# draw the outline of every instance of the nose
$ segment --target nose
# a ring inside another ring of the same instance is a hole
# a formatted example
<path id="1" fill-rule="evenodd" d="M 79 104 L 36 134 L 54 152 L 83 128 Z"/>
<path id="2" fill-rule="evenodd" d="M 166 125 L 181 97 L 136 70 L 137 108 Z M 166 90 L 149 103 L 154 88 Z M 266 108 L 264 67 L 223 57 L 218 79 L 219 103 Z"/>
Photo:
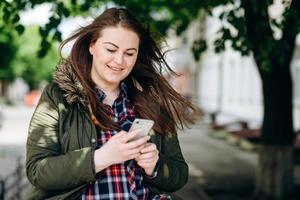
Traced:
<path id="1" fill-rule="evenodd" d="M 124 57 L 123 53 L 119 53 L 115 55 L 114 60 L 116 64 L 121 65 L 122 65 L 124 60 L 123 55 Z"/>

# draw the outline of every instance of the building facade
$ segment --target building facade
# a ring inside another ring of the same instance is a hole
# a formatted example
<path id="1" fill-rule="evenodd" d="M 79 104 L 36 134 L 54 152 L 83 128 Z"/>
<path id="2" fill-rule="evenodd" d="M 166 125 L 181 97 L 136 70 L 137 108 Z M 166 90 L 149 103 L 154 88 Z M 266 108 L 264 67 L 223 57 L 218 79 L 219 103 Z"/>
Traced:
<path id="1" fill-rule="evenodd" d="M 256 65 L 252 56 L 241 56 L 240 53 L 228 48 L 223 52 L 218 54 L 214 52 L 213 43 L 220 27 L 221 23 L 218 17 L 208 17 L 205 21 L 197 20 L 192 24 L 185 34 L 185 38 L 180 42 L 172 37 L 171 41 L 178 41 L 172 43 L 178 48 L 178 52 L 182 52 L 187 46 L 191 46 L 193 40 L 202 34 L 208 44 L 208 49 L 202 54 L 199 62 L 195 62 L 191 57 L 191 51 L 188 51 L 190 55 L 178 53 L 176 58 L 181 62 L 173 62 L 175 68 L 180 66 L 180 71 L 189 71 L 187 79 L 191 82 L 187 84 L 191 87 L 188 91 L 191 95 L 196 97 L 198 104 L 203 111 L 207 113 L 218 113 L 218 119 L 220 123 L 224 123 L 237 120 L 243 120 L 249 122 L 254 127 L 260 127 L 263 117 L 263 101 L 261 80 Z M 294 124 L 295 130 L 300 130 L 300 35 L 297 39 L 297 44 L 291 66 L 291 70 L 293 81 L 293 104 Z M 221 11 L 219 8 L 214 10 L 217 14 Z M 175 63 L 185 63 L 184 66 Z"/>

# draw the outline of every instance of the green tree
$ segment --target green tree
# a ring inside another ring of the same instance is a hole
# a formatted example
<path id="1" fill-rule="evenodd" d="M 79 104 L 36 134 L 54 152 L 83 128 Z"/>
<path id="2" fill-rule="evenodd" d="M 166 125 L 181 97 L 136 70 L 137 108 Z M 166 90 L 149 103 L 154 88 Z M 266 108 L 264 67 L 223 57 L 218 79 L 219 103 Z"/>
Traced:
<path id="1" fill-rule="evenodd" d="M 4 95 L 6 92 L 6 87 L 9 82 L 11 82 L 11 80 L 14 80 L 15 76 L 11 67 L 11 63 L 13 59 L 15 56 L 16 47 L 15 47 L 14 43 L 11 43 L 13 37 L 14 36 L 10 34 L 3 31 L 0 31 L 0 55 L 2 55 L 0 61 L 0 78 L 1 86 L 0 95 Z"/>
<path id="2" fill-rule="evenodd" d="M 292 110 L 292 83 L 290 66 L 296 42 L 296 37 L 300 30 L 300 1 L 294 0 L 289 4 L 287 4 L 281 20 L 271 19 L 268 13 L 268 8 L 273 1 L 243 1 L 241 5 L 245 13 L 245 24 L 246 28 L 245 37 L 249 48 L 251 49 L 262 80 L 264 103 L 264 115 L 262 129 L 262 147 L 260 153 L 257 181 L 258 195 L 265 194 L 275 199 L 290 199 L 292 194 L 293 184 L 293 146 L 294 136 Z M 270 21 L 282 32 L 282 37 L 277 40 L 274 36 Z"/>
<path id="3" fill-rule="evenodd" d="M 6 22 L 0 17 L 0 55 L 2 55 L 0 61 L 0 82 L 1 84 L 0 95 L 4 95 L 6 92 L 6 88 L 7 84 L 13 80 L 14 80 L 15 76 L 11 67 L 11 63 L 15 56 L 16 49 L 16 45 L 13 41 L 16 36 L 17 35 L 10 31 L 10 29 L 5 26 L 4 26 Z M 0 6 L 0 10 L 1 10 L 1 4 Z M 1 12 L 0 11 L 0 16 L 1 16 Z"/>
<path id="4" fill-rule="evenodd" d="M 54 70 L 58 60 L 57 47 L 58 47 L 57 43 L 52 44 L 47 54 L 43 58 L 39 58 L 37 55 L 38 50 L 40 46 L 40 42 L 41 38 L 39 34 L 39 27 L 35 26 L 30 26 L 25 28 L 26 29 L 23 35 L 19 37 L 15 41 L 18 47 L 16 55 L 12 63 L 14 74 L 19 77 L 22 77 L 29 86 L 30 90 L 36 89 L 39 87 L 39 83 L 43 80 L 47 81 L 51 81 L 52 77 L 53 70 Z"/>
<path id="5" fill-rule="evenodd" d="M 215 42 L 215 50 L 219 52 L 225 49 L 225 41 L 231 41 L 231 47 L 244 55 L 253 54 L 262 81 L 264 102 L 264 115 L 262 129 L 262 146 L 260 152 L 256 186 L 257 196 L 266 199 L 289 199 L 292 194 L 293 182 L 293 146 L 294 134 L 292 116 L 292 84 L 290 70 L 290 65 L 295 46 L 295 39 L 300 30 L 300 0 L 281 1 L 285 3 L 285 10 L 281 19 L 273 19 L 269 16 L 268 9 L 274 0 L 243 0 L 239 1 L 229 0 L 171 0 L 154 0 L 150 1 L 126 0 L 112 0 L 115 4 L 125 6 L 138 16 L 141 20 L 146 22 L 164 35 L 169 28 L 175 29 L 178 34 L 182 33 L 192 21 L 198 18 L 200 10 L 210 14 L 214 7 L 222 5 L 226 6 L 219 19 L 226 21 L 219 32 L 220 37 Z M 43 38 L 39 56 L 45 55 L 49 46 L 49 40 L 61 38 L 57 27 L 63 17 L 78 14 L 85 13 L 91 8 L 101 5 L 105 5 L 108 1 L 89 0 L 89 1 L 66 0 L 53 5 L 54 12 L 48 24 L 40 28 L 40 33 Z M 10 6 L 10 15 L 4 15 L 9 23 L 17 21 L 18 11 L 22 10 L 28 5 L 32 6 L 46 2 L 54 1 L 30 0 L 32 1 L 19 0 L 0 2 L 0 9 L 3 4 Z M 200 58 L 199 54 L 205 49 L 206 43 L 202 38 L 198 38 L 192 48 L 196 59 Z M 283 34 L 280 38 L 274 37 L 274 27 Z M 22 30 L 16 23 L 12 23 L 17 30 Z"/>

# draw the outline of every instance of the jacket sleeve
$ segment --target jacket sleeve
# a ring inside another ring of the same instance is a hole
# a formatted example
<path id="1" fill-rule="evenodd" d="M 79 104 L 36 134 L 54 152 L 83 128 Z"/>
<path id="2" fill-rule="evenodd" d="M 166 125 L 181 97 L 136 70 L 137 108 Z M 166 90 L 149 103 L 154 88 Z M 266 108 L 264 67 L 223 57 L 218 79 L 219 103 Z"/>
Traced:
<path id="1" fill-rule="evenodd" d="M 150 184 L 150 186 L 154 186 L 160 191 L 171 192 L 175 192 L 181 188 L 187 183 L 188 179 L 188 166 L 183 157 L 177 136 L 177 134 L 170 136 L 161 136 L 161 147 L 159 157 L 159 162 L 157 174 L 154 178 L 146 178 L 146 182 Z"/>
<path id="2" fill-rule="evenodd" d="M 59 128 L 58 127 L 60 114 L 59 109 L 60 105 L 59 101 L 60 97 L 62 98 L 60 91 L 54 84 L 47 86 L 43 92 L 39 102 L 30 122 L 26 151 L 26 171 L 28 179 L 35 187 L 46 190 L 67 190 L 94 180 L 95 174 L 93 159 L 94 150 L 90 147 L 80 149 L 62 154 L 60 148 Z"/>

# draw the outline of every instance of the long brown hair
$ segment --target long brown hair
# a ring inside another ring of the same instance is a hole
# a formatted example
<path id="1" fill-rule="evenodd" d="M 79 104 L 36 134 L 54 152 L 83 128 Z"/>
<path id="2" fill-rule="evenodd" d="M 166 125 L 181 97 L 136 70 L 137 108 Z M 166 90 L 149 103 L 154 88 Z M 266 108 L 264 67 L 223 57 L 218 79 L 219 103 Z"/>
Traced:
<path id="1" fill-rule="evenodd" d="M 89 52 L 89 48 L 90 44 L 96 41 L 101 35 L 101 31 L 108 27 L 112 27 L 121 26 L 134 32 L 138 35 L 140 40 L 137 60 L 131 72 L 124 81 L 128 87 L 129 97 L 134 106 L 134 110 L 136 117 L 151 119 L 155 121 L 154 130 L 161 134 L 169 134 L 176 133 L 176 128 L 182 128 L 186 125 L 193 124 L 200 114 L 200 111 L 193 104 L 178 93 L 172 88 L 162 74 L 162 71 L 166 71 L 172 74 L 176 74 L 169 66 L 164 59 L 164 55 L 156 42 L 151 35 L 149 29 L 145 28 L 129 11 L 123 8 L 109 8 L 100 15 L 90 24 L 81 28 L 70 37 L 63 42 L 60 47 L 60 54 L 63 47 L 68 43 L 73 40 L 75 41 L 68 59 L 74 71 L 82 85 L 86 97 L 89 105 L 93 121 L 102 129 L 119 129 L 119 125 L 111 119 L 105 105 L 97 100 L 95 90 L 95 84 L 91 78 L 92 56 Z"/>

